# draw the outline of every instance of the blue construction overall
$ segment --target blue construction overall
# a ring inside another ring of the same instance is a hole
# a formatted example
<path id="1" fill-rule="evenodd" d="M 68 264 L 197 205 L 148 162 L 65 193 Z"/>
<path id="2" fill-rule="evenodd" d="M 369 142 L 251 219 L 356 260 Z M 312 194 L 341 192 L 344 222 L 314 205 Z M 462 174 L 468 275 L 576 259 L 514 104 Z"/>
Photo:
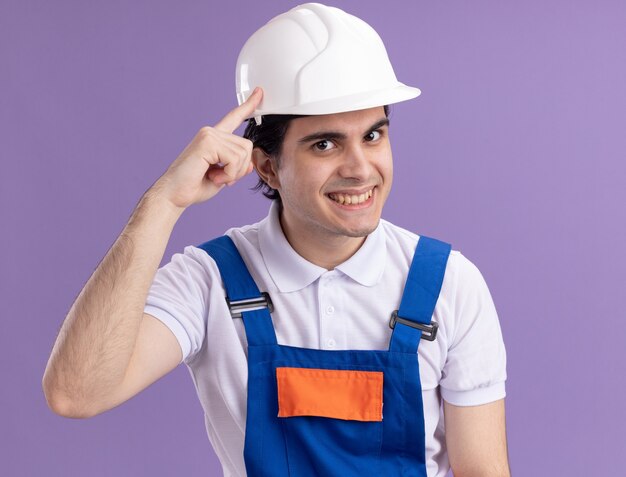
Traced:
<path id="1" fill-rule="evenodd" d="M 232 316 L 243 318 L 248 344 L 248 375 L 247 413 L 244 458 L 248 477 L 320 477 L 356 477 L 379 476 L 426 477 L 424 417 L 417 351 L 421 339 L 435 339 L 437 327 L 431 320 L 440 291 L 451 245 L 423 236 L 419 239 L 398 310 L 392 313 L 389 324 L 393 329 L 388 350 L 320 350 L 278 345 L 270 313 L 272 309 L 269 296 L 258 289 L 231 239 L 224 236 L 200 245 L 217 263 L 224 285 Z M 381 317 L 381 323 L 387 323 L 387 317 Z"/>

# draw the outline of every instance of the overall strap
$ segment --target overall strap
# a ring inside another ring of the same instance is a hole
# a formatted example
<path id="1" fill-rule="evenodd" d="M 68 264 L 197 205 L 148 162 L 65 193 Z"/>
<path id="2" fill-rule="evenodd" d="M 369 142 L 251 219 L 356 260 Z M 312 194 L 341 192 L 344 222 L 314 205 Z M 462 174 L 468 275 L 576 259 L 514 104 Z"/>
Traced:
<path id="1" fill-rule="evenodd" d="M 239 316 L 243 318 L 247 339 L 249 345 L 260 345 L 277 344 L 276 336 L 268 307 L 271 303 L 267 294 L 261 294 L 231 238 L 225 235 L 198 246 L 209 254 L 217 264 L 226 292 L 226 299 L 234 319 Z"/>
<path id="2" fill-rule="evenodd" d="M 429 237 L 420 236 L 411 265 L 403 293 L 399 309 L 392 316 L 390 324 L 394 329 L 390 343 L 389 351 L 412 353 L 416 353 L 421 338 L 432 340 L 436 337 L 437 324 L 431 322 L 434 309 L 440 293 L 447 262 L 451 249 L 451 245 Z"/>

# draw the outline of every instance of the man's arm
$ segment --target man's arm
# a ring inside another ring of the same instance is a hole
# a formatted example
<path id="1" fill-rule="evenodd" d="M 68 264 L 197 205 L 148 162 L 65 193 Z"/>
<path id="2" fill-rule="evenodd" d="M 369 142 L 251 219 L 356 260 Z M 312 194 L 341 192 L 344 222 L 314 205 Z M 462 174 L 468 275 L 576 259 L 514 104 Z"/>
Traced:
<path id="1" fill-rule="evenodd" d="M 444 408 L 446 440 L 450 464 L 455 477 L 510 477 L 505 426 L 505 411 L 504 398 L 491 403 L 477 406 L 456 406 L 444 401 Z"/>
<path id="2" fill-rule="evenodd" d="M 89 417 L 105 411 L 128 399 L 174 368 L 181 360 L 181 350 L 173 334 L 155 318 L 143 313 L 147 296 L 174 226 L 183 211 L 191 205 L 210 199 L 227 184 L 231 184 L 252 171 L 251 156 L 252 142 L 231 133 L 255 110 L 262 97 L 260 89 L 244 103 L 227 114 L 214 128 L 204 127 L 142 198 L 127 225 L 90 278 L 72 306 L 60 330 L 45 371 L 42 384 L 49 407 L 58 414 L 69 417 Z"/>
<path id="3" fill-rule="evenodd" d="M 68 417 L 89 417 L 121 403 L 118 395 L 137 342 L 140 329 L 149 330 L 153 336 L 154 345 L 161 348 L 151 363 L 155 368 L 149 373 L 161 376 L 175 367 L 181 360 L 180 347 L 170 331 L 160 328 L 143 317 L 143 309 L 149 289 L 174 226 L 182 211 L 177 211 L 150 191 L 140 201 L 129 222 L 90 278 L 71 308 L 64 322 L 52 351 L 43 379 L 43 388 L 50 408 L 58 414 Z"/>

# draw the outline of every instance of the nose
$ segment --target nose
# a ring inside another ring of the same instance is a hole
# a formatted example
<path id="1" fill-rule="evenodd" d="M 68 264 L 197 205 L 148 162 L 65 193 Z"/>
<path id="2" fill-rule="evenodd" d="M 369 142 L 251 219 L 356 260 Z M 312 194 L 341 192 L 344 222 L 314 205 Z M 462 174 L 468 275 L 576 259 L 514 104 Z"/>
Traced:
<path id="1" fill-rule="evenodd" d="M 368 155 L 363 144 L 351 144 L 346 147 L 338 172 L 343 178 L 361 181 L 366 180 L 370 175 L 371 167 Z"/>

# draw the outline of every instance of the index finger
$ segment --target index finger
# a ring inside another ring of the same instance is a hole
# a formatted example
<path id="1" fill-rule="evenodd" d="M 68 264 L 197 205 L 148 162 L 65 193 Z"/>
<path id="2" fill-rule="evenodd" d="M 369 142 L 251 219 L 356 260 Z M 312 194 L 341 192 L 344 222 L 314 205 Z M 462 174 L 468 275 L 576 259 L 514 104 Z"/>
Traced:
<path id="1" fill-rule="evenodd" d="M 248 99 L 243 103 L 229 112 L 215 125 L 215 129 L 230 133 L 231 133 L 246 119 L 252 116 L 252 114 L 261 100 L 263 95 L 261 87 L 256 87 Z"/>

